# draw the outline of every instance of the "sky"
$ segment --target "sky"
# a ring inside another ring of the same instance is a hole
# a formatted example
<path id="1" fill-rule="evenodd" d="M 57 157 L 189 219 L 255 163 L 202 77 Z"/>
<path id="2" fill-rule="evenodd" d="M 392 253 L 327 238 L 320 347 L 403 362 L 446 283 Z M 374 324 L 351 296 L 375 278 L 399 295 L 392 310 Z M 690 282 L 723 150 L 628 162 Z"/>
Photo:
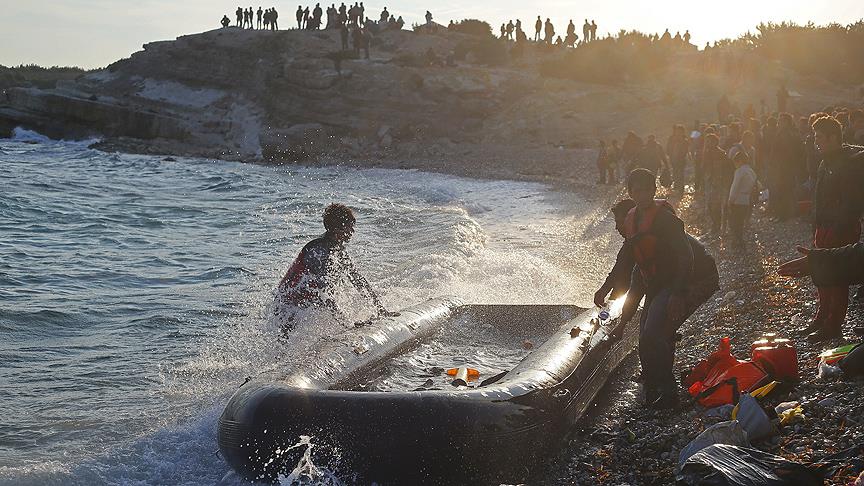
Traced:
<path id="1" fill-rule="evenodd" d="M 848 24 L 864 18 L 864 0 L 726 0 L 719 3 L 699 0 L 583 0 L 578 2 L 558 0 L 475 0 L 471 2 L 452 0 L 397 0 L 364 0 L 368 16 L 375 19 L 383 6 L 396 15 L 402 15 L 407 23 L 421 22 L 426 10 L 430 8 L 436 22 L 447 24 L 451 19 L 478 18 L 489 22 L 496 32 L 504 21 L 520 19 L 529 31 L 538 15 L 551 18 L 558 32 L 565 31 L 567 22 L 572 18 L 580 35 L 583 19 L 596 20 L 599 36 L 625 28 L 660 33 L 667 28 L 673 33 L 690 29 L 693 44 L 741 35 L 764 21 L 785 21 Z M 172 39 L 182 35 L 218 28 L 223 13 L 233 20 L 237 0 L 29 0 L 21 1 L 3 0 L 3 27 L 0 31 L 0 65 L 38 64 L 98 68 L 138 51 L 147 42 Z M 298 4 L 281 0 L 266 0 L 265 4 L 253 3 L 243 7 L 276 7 L 280 14 L 280 28 L 290 28 Z"/>

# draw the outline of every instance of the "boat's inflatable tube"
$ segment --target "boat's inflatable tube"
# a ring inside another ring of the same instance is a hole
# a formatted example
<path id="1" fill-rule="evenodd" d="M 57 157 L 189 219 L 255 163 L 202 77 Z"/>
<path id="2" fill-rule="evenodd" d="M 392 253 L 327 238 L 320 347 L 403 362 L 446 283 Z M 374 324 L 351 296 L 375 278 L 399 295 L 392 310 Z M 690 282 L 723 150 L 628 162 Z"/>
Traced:
<path id="1" fill-rule="evenodd" d="M 339 460 L 329 464 L 363 483 L 402 484 L 472 484 L 524 480 L 532 466 L 543 460 L 568 433 L 574 421 L 583 414 L 614 368 L 635 348 L 637 320 L 628 325 L 619 341 L 606 337 L 617 324 L 617 317 L 599 322 L 596 310 L 583 310 L 570 306 L 469 306 L 452 299 L 434 301 L 403 311 L 400 317 L 387 320 L 330 345 L 321 356 L 327 358 L 321 367 L 311 366 L 278 382 L 252 381 L 243 385 L 232 397 L 219 420 L 218 439 L 220 450 L 227 462 L 248 479 L 273 480 L 297 464 L 297 457 L 286 451 L 302 435 L 313 436 L 316 449 Z M 462 311 L 532 315 L 538 322 L 564 322 L 543 345 L 534 350 L 513 369 L 474 388 L 405 392 L 366 392 L 344 391 L 375 367 L 425 337 Z"/>

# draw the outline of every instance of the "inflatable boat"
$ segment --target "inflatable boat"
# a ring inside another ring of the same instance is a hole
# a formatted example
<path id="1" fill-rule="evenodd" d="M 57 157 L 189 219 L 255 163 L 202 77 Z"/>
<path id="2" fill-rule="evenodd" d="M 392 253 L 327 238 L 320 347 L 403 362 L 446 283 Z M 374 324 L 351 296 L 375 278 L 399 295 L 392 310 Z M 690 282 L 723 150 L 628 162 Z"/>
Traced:
<path id="1" fill-rule="evenodd" d="M 614 370 L 636 345 L 638 321 L 633 319 L 616 338 L 609 336 L 618 325 L 620 309 L 602 313 L 565 305 L 467 305 L 455 299 L 437 299 L 402 311 L 399 317 L 384 319 L 325 343 L 308 367 L 281 377 L 249 380 L 236 391 L 218 421 L 218 442 L 222 456 L 237 471 L 249 480 L 274 481 L 297 465 L 296 449 L 289 448 L 302 436 L 310 436 L 322 458 L 314 463 L 327 464 L 341 477 L 350 477 L 359 484 L 481 484 L 522 481 L 559 446 Z M 473 383 L 457 382 L 457 387 L 441 378 L 436 389 L 367 391 L 390 361 L 433 337 L 436 332 L 456 321 L 487 325 L 519 342 L 526 329 L 545 340 L 511 368 Z"/>

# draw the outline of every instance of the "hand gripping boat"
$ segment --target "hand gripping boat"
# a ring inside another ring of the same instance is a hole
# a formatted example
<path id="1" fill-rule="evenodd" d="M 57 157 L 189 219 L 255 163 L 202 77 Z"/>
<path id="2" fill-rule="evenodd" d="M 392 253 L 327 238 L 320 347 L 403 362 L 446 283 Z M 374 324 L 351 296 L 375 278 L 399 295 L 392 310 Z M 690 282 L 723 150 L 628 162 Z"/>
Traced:
<path id="1" fill-rule="evenodd" d="M 219 449 L 228 463 L 247 479 L 272 481 L 293 468 L 298 459 L 290 448 L 301 435 L 312 436 L 317 450 L 338 458 L 337 474 L 347 474 L 364 484 L 477 484 L 520 481 L 567 437 L 573 423 L 584 413 L 613 370 L 634 349 L 638 336 L 638 318 L 627 325 L 620 340 L 608 337 L 618 323 L 619 310 L 601 321 L 597 311 L 562 305 L 466 305 L 454 299 L 437 299 L 403 310 L 400 317 L 385 319 L 352 331 L 323 346 L 317 363 L 273 382 L 249 380 L 231 398 L 218 422 Z M 412 348 L 455 319 L 466 316 L 516 334 L 527 328 L 542 332 L 547 339 L 511 369 L 483 381 L 477 386 L 418 391 L 353 391 L 389 361 Z"/>

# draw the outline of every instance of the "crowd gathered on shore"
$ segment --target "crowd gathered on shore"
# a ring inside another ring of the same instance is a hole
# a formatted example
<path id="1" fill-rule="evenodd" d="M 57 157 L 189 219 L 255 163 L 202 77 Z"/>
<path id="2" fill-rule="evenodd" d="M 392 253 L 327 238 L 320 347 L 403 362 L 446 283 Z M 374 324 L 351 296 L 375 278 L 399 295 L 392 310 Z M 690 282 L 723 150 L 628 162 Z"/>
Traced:
<path id="1" fill-rule="evenodd" d="M 667 203 L 652 202 L 656 182 L 679 196 L 687 187 L 709 228 L 708 239 L 729 238 L 729 246 L 745 252 L 754 206 L 767 202 L 767 212 L 776 222 L 805 217 L 813 222 L 813 250 L 799 249 L 805 256 L 782 266 L 779 273 L 788 276 L 813 275 L 818 292 L 818 306 L 815 318 L 799 332 L 811 343 L 822 343 L 842 338 L 850 295 L 849 284 L 860 283 L 861 220 L 864 208 L 864 110 L 835 106 L 798 118 L 787 111 L 789 94 L 784 85 L 777 90 L 777 111 L 757 114 L 750 104 L 742 113 L 724 95 L 718 103 L 718 122 L 710 123 L 695 122 L 689 132 L 683 124 L 676 124 L 663 145 L 653 133 L 644 138 L 631 131 L 621 140 L 600 141 L 597 161 L 598 184 L 615 184 L 623 180 L 633 200 L 622 201 L 612 209 L 618 229 L 626 239 L 617 263 L 594 299 L 601 306 L 609 293 L 623 293 L 639 281 L 638 297 L 647 292 L 641 326 L 640 354 L 648 404 L 658 402 L 665 392 L 668 404 L 675 401 L 675 387 L 671 374 L 675 344 L 667 342 L 682 321 L 716 290 L 716 268 L 712 261 L 698 266 L 699 257 L 706 253 L 701 243 L 690 238 L 688 250 L 681 223 L 661 223 L 656 217 L 674 218 Z M 828 269 L 815 267 L 815 261 L 823 262 L 825 252 L 840 259 Z M 634 262 L 643 275 L 629 284 L 628 277 Z M 652 197 L 639 204 L 636 195 L 649 190 Z M 689 271 L 675 271 L 681 261 L 689 261 Z M 839 271 L 844 264 L 858 265 L 850 271 Z M 651 299 L 664 300 L 656 311 Z M 686 274 L 692 275 L 687 283 L 680 279 Z M 647 246 L 643 243 L 645 235 L 651 235 Z M 666 356 L 659 358 L 655 355 L 663 349 Z M 676 288 L 681 301 L 675 303 Z M 655 376 L 658 366 L 663 372 Z"/>

